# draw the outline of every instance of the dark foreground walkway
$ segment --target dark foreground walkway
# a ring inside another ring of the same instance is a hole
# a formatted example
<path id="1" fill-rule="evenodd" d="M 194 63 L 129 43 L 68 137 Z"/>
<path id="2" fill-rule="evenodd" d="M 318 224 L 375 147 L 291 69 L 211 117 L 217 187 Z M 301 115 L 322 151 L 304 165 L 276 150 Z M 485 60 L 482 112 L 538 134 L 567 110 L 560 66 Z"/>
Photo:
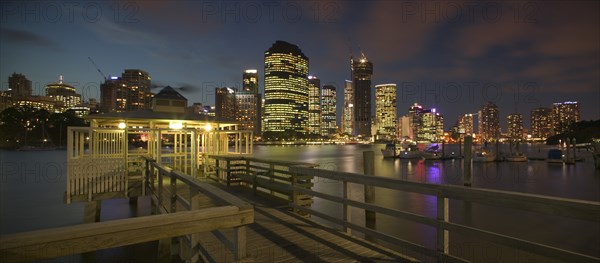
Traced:
<path id="1" fill-rule="evenodd" d="M 255 222 L 247 227 L 247 244 L 248 262 L 376 262 L 410 262 L 414 260 L 393 251 L 372 243 L 324 227 L 292 213 L 283 208 L 274 208 L 261 205 L 255 205 Z M 234 262 L 233 255 L 221 245 L 220 241 L 212 233 L 205 233 L 201 235 L 202 244 L 213 257 L 214 262 Z"/>

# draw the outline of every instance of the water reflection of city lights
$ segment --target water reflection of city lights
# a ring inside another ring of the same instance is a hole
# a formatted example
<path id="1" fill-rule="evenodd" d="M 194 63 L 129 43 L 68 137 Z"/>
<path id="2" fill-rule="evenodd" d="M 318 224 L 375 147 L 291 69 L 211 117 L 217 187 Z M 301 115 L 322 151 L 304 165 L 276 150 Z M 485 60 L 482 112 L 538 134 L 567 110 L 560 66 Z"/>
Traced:
<path id="1" fill-rule="evenodd" d="M 440 170 L 436 162 L 435 164 L 428 167 L 426 177 L 428 182 L 433 183 L 441 183 L 440 179 Z"/>

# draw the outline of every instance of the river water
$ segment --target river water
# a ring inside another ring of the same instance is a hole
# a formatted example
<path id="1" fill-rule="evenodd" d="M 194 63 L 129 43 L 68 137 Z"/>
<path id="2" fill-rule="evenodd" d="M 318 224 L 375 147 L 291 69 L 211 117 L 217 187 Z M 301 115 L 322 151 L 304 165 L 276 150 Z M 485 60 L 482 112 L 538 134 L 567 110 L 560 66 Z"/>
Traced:
<path id="1" fill-rule="evenodd" d="M 66 184 L 66 151 L 19 152 L 0 151 L 0 235 L 83 223 L 83 203 L 66 205 L 63 201 Z M 382 157 L 380 151 L 384 145 L 370 145 L 314 145 L 292 146 L 255 146 L 254 156 L 260 158 L 318 163 L 320 168 L 339 171 L 363 173 L 363 151 L 375 151 L 375 175 L 419 182 L 462 185 L 462 160 L 433 161 L 388 159 Z M 541 216 L 535 213 L 479 205 L 455 201 L 450 201 L 450 220 L 505 234 L 533 240 L 541 243 L 568 248 L 582 253 L 600 256 L 600 223 Z M 522 163 L 473 163 L 473 187 L 486 188 L 596 201 L 600 201 L 600 172 L 594 169 L 593 159 L 588 155 L 586 160 L 575 165 L 550 165 L 543 161 L 530 161 Z M 452 254 L 478 261 L 493 262 L 546 262 L 551 259 L 540 258 L 525 252 L 513 250 L 502 246 L 450 233 L 450 250 Z M 436 201 L 435 197 L 376 188 L 376 203 L 386 207 L 412 212 L 436 218 Z M 377 229 L 391 235 L 434 248 L 436 232 L 434 228 L 381 215 L 377 215 Z M 102 220 L 149 214 L 146 206 L 131 207 L 126 200 L 103 201 Z M 155 244 L 144 244 L 120 249 L 97 252 L 95 260 L 128 261 L 146 250 L 152 250 Z M 341 216 L 341 206 L 316 198 L 312 207 L 333 216 Z M 341 184 L 325 180 L 315 180 L 315 189 L 329 193 L 341 194 Z M 521 150 L 528 154 L 543 154 L 546 150 L 538 146 L 522 145 Z M 364 224 L 364 212 L 352 210 L 352 221 L 358 224 Z M 354 198 L 363 196 L 362 187 L 353 184 L 351 194 Z M 60 259 L 58 261 L 80 262 L 79 255 Z M 458 152 L 458 145 L 446 145 L 446 153 Z M 506 151 L 508 145 L 501 145 L 501 150 Z M 586 152 L 578 152 L 579 156 L 586 156 Z"/>

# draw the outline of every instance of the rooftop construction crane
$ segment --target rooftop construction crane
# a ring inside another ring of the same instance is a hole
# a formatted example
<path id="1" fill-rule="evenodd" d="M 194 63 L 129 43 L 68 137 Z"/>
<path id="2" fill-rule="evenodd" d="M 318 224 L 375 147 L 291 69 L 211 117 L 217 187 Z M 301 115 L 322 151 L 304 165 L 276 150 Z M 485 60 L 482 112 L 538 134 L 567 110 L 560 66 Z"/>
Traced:
<path id="1" fill-rule="evenodd" d="M 88 57 L 88 58 L 90 61 L 101 75 L 106 82 L 107 78 L 105 75 L 100 69 L 97 64 L 93 61 L 91 57 Z"/>

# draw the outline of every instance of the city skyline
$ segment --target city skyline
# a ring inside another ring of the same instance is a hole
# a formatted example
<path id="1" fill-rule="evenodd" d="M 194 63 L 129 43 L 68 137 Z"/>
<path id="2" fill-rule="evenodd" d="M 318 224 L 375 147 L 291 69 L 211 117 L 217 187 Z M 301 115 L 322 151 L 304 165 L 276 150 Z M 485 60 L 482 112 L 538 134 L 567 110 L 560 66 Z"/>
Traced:
<path id="1" fill-rule="evenodd" d="M 343 90 L 344 81 L 351 78 L 347 62 L 350 55 L 364 51 L 377 67 L 372 79 L 372 86 L 394 82 L 398 87 L 398 114 L 403 115 L 406 108 L 416 102 L 428 108 L 436 108 L 446 116 L 445 130 L 462 114 L 476 111 L 488 100 L 498 105 L 501 120 L 514 112 L 523 113 L 524 127 L 530 127 L 530 110 L 540 107 L 551 107 L 553 102 L 578 101 L 581 105 L 581 120 L 600 119 L 600 106 L 595 102 L 600 98 L 598 53 L 598 2 L 575 2 L 570 4 L 529 2 L 533 5 L 488 2 L 506 11 L 498 19 L 490 21 L 483 19 L 481 6 L 473 8 L 473 20 L 463 15 L 454 20 L 444 15 L 444 10 L 451 10 L 448 2 L 438 2 L 439 6 L 422 6 L 415 2 L 378 1 L 372 4 L 337 2 L 286 2 L 274 7 L 279 13 L 271 22 L 265 14 L 254 23 L 244 14 L 244 2 L 240 4 L 239 19 L 220 11 L 208 12 L 208 7 L 223 8 L 219 2 L 184 3 L 134 2 L 112 6 L 121 11 L 120 16 L 113 16 L 107 3 L 97 3 L 97 7 L 105 12 L 99 17 L 82 16 L 82 10 L 90 10 L 90 6 L 81 3 L 73 8 L 73 17 L 67 16 L 68 2 L 55 2 L 65 14 L 57 22 L 44 14 L 49 7 L 40 2 L 37 6 L 18 2 L 3 2 L 0 74 L 3 90 L 7 90 L 7 79 L 13 72 L 25 74 L 33 83 L 34 94 L 43 94 L 43 88 L 60 74 L 85 98 L 100 98 L 101 77 L 86 57 L 92 57 L 105 74 L 114 76 L 129 68 L 142 69 L 153 77 L 152 82 L 160 86 L 187 87 L 180 92 L 192 102 L 214 104 L 214 88 L 228 86 L 241 87 L 240 71 L 249 68 L 258 68 L 259 83 L 264 83 L 262 69 L 264 49 L 277 40 L 284 40 L 298 45 L 311 60 L 310 74 L 319 76 L 323 85 L 333 84 L 338 90 Z M 281 10 L 292 10 L 292 6 L 305 12 L 295 20 L 290 11 L 287 17 L 281 15 Z M 514 18 L 514 12 L 527 9 L 535 10 L 527 17 Z M 179 10 L 179 17 L 157 16 L 162 11 L 171 13 Z M 260 10 L 267 11 L 266 3 L 256 2 Z M 251 40 L 246 42 L 232 41 L 241 37 Z M 338 92 L 337 99 L 343 102 L 343 92 Z M 423 22 L 421 14 L 431 15 Z M 386 27 L 384 23 L 392 23 L 395 27 Z M 506 123 L 501 121 L 500 126 L 505 130 Z M 128 13 L 134 6 L 139 11 Z M 311 11 L 320 10 L 319 17 Z M 319 40 L 307 39 L 308 34 Z M 356 16 L 362 13 L 367 14 L 362 18 Z M 339 106 L 337 115 L 342 116 Z"/>

